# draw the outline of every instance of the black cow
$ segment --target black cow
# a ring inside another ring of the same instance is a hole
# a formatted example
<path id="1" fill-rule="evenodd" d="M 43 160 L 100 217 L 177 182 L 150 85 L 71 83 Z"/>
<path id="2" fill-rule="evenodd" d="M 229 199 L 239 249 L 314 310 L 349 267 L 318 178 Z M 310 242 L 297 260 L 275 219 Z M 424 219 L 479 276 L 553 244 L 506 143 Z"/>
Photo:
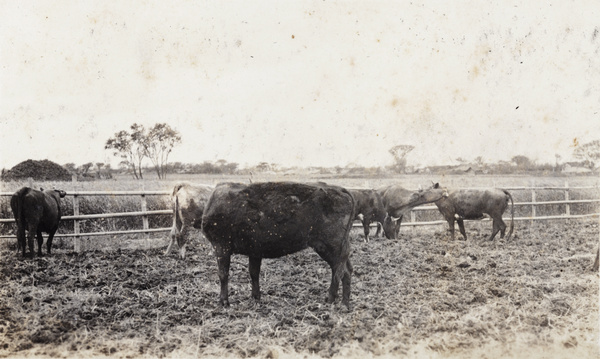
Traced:
<path id="1" fill-rule="evenodd" d="M 393 185 L 377 190 L 381 196 L 384 207 L 387 213 L 383 226 L 385 236 L 389 239 L 397 239 L 403 216 L 408 213 L 413 208 L 423 204 L 434 202 L 448 195 L 447 190 L 439 187 L 439 184 L 435 183 L 432 187 L 424 190 L 420 189 L 416 191 L 406 189 L 398 185 Z"/>
<path id="2" fill-rule="evenodd" d="M 459 189 L 457 190 L 451 190 L 448 197 L 440 200 L 435 203 L 449 225 L 452 239 L 454 239 L 454 225 L 455 219 L 458 223 L 459 229 L 466 241 L 467 237 L 464 226 L 464 219 L 473 220 L 484 218 L 484 214 L 488 214 L 493 220 L 493 230 L 489 240 L 493 240 L 496 234 L 500 231 L 502 239 L 505 234 L 506 225 L 503 220 L 502 216 L 508 205 L 509 199 L 512 205 L 510 229 L 507 238 L 508 241 L 512 234 L 514 226 L 514 206 L 513 199 L 510 193 L 503 189 Z"/>
<path id="3" fill-rule="evenodd" d="M 328 263 L 332 270 L 332 278 L 327 301 L 331 304 L 336 298 L 340 280 L 342 281 L 343 293 L 342 302 L 349 307 L 352 266 L 349 260 L 350 248 L 348 235 L 353 221 L 354 201 L 352 195 L 345 189 L 324 184 L 313 185 L 287 182 L 272 182 L 268 183 L 242 184 L 227 183 L 218 185 L 207 203 L 202 220 L 202 229 L 207 239 L 212 243 L 217 257 L 219 278 L 221 283 L 220 303 L 228 307 L 228 279 L 231 254 L 242 254 L 249 257 L 249 268 L 252 284 L 252 298 L 260 300 L 259 277 L 262 258 L 276 258 L 311 247 Z"/>
<path id="4" fill-rule="evenodd" d="M 176 240 L 179 248 L 179 254 L 181 259 L 185 259 L 186 246 L 188 239 L 189 228 L 192 227 L 197 229 L 201 229 L 201 224 L 204 208 L 214 188 L 213 186 L 183 182 L 175 185 L 172 194 L 173 218 L 173 223 L 170 235 L 170 242 L 164 255 L 168 255 Z"/>
<path id="5" fill-rule="evenodd" d="M 47 244 L 47 253 L 51 255 L 51 250 L 52 240 L 58 227 L 61 216 L 60 198 L 66 197 L 66 192 L 59 190 L 36 190 L 28 187 L 24 187 L 11 196 L 11 206 L 17 225 L 17 230 L 18 248 L 22 248 L 23 256 L 26 256 L 26 245 L 25 232 L 27 229 L 27 240 L 31 258 L 34 254 L 34 235 L 37 235 L 38 247 L 38 256 L 42 256 L 42 245 L 43 241 L 42 232 L 48 233 Z"/>
<path id="6" fill-rule="evenodd" d="M 373 222 L 377 222 L 377 230 L 375 236 L 379 236 L 381 230 L 381 226 L 385 219 L 386 213 L 381 197 L 377 191 L 372 189 L 349 189 L 349 192 L 353 195 L 356 204 L 355 209 L 355 218 L 361 221 L 363 225 L 365 240 L 367 243 L 369 241 L 370 225 Z"/>

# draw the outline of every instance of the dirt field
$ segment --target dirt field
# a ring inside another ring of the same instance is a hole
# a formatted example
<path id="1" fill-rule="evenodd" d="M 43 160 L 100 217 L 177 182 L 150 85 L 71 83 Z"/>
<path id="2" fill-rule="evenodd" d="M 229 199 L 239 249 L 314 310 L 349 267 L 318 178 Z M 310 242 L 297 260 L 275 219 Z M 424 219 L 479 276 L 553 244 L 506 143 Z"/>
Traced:
<path id="1" fill-rule="evenodd" d="M 230 284 L 231 308 L 223 309 L 218 304 L 218 282 L 216 261 L 209 245 L 197 238 L 188 248 L 188 258 L 183 262 L 174 255 L 163 257 L 166 238 L 154 242 L 160 247 L 144 249 L 97 250 L 75 255 L 69 245 L 58 246 L 52 256 L 29 260 L 16 256 L 13 241 L 0 243 L 0 357 L 110 357 L 133 358 L 156 357 L 258 357 L 262 358 L 363 357 L 386 356 L 402 357 L 543 358 L 562 357 L 599 358 L 598 274 L 590 271 L 599 238 L 598 219 L 590 219 L 516 224 L 514 240 L 484 241 L 492 224 L 467 222 L 469 241 L 448 241 L 445 226 L 401 229 L 401 240 L 393 241 L 377 238 L 366 244 L 360 237 L 361 228 L 353 230 L 351 259 L 354 266 L 350 312 L 338 302 L 333 305 L 324 304 L 331 274 L 328 266 L 311 249 L 283 258 L 263 261 L 261 276 L 262 301 L 258 304 L 251 298 L 246 256 L 232 257 Z"/>

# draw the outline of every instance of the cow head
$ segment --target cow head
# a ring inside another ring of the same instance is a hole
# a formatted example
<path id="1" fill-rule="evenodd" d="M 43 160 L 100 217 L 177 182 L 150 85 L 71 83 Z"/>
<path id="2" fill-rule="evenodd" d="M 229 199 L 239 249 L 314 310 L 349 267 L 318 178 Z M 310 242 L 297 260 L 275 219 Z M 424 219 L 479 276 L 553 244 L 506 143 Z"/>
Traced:
<path id="1" fill-rule="evenodd" d="M 446 188 L 441 188 L 438 183 L 434 183 L 431 187 L 424 190 L 420 187 L 419 190 L 412 193 L 408 202 L 408 207 L 413 208 L 423 204 L 435 202 L 443 198 L 448 197 L 448 192 Z"/>
<path id="2" fill-rule="evenodd" d="M 392 217 L 388 215 L 387 214 L 382 224 L 382 228 L 385 236 L 388 239 L 396 239 L 396 228 L 398 221 L 401 217 L 399 218 Z"/>
<path id="3" fill-rule="evenodd" d="M 383 223 L 383 228 L 386 238 L 391 239 L 396 239 L 399 228 L 398 220 L 401 222 L 403 214 L 407 213 L 413 208 L 421 205 L 438 201 L 443 198 L 448 197 L 448 192 L 446 188 L 441 188 L 438 183 L 434 183 L 430 188 L 424 189 L 420 186 L 418 190 L 406 194 L 402 201 L 403 205 L 395 209 L 394 213 L 388 213 Z"/>

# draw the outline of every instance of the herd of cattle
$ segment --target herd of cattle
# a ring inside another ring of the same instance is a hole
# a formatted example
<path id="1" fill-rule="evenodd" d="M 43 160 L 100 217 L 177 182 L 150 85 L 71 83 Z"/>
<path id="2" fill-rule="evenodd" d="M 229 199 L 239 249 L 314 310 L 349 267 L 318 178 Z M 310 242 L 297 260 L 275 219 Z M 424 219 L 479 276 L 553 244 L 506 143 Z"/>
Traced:
<path id="1" fill-rule="evenodd" d="M 254 184 L 222 183 L 215 187 L 188 183 L 181 183 L 175 186 L 172 194 L 173 212 L 173 224 L 166 253 L 170 252 L 176 240 L 179 250 L 179 256 L 185 260 L 185 250 L 190 227 L 200 229 L 212 245 L 217 258 L 219 276 L 221 285 L 220 304 L 228 306 L 228 280 L 231 254 L 248 255 L 253 298 L 260 300 L 259 277 L 262 258 L 276 258 L 311 247 L 331 266 L 332 276 L 327 302 L 331 303 L 336 299 L 340 281 L 342 282 L 342 303 L 349 307 L 352 266 L 349 259 L 350 253 L 349 233 L 355 219 L 361 220 L 364 228 L 365 241 L 369 240 L 370 224 L 376 222 L 378 226 L 376 237 L 382 230 L 387 239 L 396 239 L 404 215 L 417 206 L 434 202 L 448 223 L 453 239 L 455 220 L 465 240 L 467 240 L 463 219 L 482 219 L 486 213 L 494 220 L 491 241 L 499 231 L 504 238 L 506 226 L 501 217 L 513 197 L 507 191 L 499 189 L 471 190 L 449 190 L 436 184 L 426 189 L 408 190 L 398 185 L 391 185 L 381 189 L 348 189 L 323 183 L 267 182 Z M 51 253 L 52 240 L 61 218 L 60 199 L 67 194 L 61 190 L 39 190 L 23 187 L 11 197 L 11 207 L 16 221 L 18 249 L 25 257 L 29 246 L 29 256 L 34 256 L 34 236 L 37 236 L 38 256 L 42 255 L 42 232 L 48 233 L 47 254 Z M 512 221 L 507 240 L 511 236 L 513 229 Z M 514 202 L 511 215 L 514 219 Z"/>

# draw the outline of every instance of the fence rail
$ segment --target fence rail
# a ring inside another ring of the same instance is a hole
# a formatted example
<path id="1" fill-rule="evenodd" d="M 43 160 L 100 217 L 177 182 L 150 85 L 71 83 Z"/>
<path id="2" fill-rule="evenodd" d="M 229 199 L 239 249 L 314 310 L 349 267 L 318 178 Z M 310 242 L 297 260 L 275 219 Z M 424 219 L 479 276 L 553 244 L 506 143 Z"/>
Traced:
<path id="1" fill-rule="evenodd" d="M 170 196 L 172 191 L 154 191 L 138 190 L 136 191 L 73 191 L 67 193 L 67 197 L 71 197 L 73 205 L 73 215 L 61 217 L 63 221 L 74 221 L 74 233 L 58 234 L 54 237 L 69 237 L 74 238 L 75 252 L 80 250 L 80 239 L 84 237 L 123 234 L 158 233 L 170 231 L 171 227 L 161 228 L 149 228 L 148 216 L 172 214 L 172 210 L 167 209 L 161 210 L 147 210 L 146 196 Z M 600 213 L 572 215 L 570 209 L 570 204 L 587 204 L 600 202 L 600 198 L 573 200 L 569 198 L 569 191 L 573 190 L 600 189 L 596 186 L 569 187 L 568 182 L 565 182 L 565 186 L 519 187 L 503 187 L 504 189 L 514 191 L 531 191 L 531 201 L 521 202 L 515 202 L 514 206 L 532 206 L 532 216 L 514 218 L 515 221 L 552 220 L 559 219 L 576 219 L 600 216 Z M 79 198 L 85 196 L 139 196 L 141 211 L 113 213 L 79 214 Z M 122 217 L 142 217 L 142 229 L 101 232 L 80 232 L 80 221 L 89 219 L 118 218 Z M 446 224 L 445 220 L 429 221 L 416 221 L 415 212 L 437 210 L 437 206 L 421 206 L 413 209 L 409 219 L 401 224 L 405 226 L 420 226 Z M 536 216 L 536 207 L 545 205 L 565 205 L 565 214 L 549 216 Z M 542 201 L 536 201 L 536 192 L 542 190 L 555 190 L 564 191 L 564 200 Z M 0 223 L 14 223 L 14 218 L 0 218 Z M 15 235 L 0 235 L 0 239 L 15 238 Z M 12 196 L 14 192 L 0 192 L 0 196 Z M 481 189 L 485 187 L 472 187 L 469 189 Z M 362 226 L 357 221 L 353 226 Z M 491 220 L 488 218 L 483 221 Z"/>

